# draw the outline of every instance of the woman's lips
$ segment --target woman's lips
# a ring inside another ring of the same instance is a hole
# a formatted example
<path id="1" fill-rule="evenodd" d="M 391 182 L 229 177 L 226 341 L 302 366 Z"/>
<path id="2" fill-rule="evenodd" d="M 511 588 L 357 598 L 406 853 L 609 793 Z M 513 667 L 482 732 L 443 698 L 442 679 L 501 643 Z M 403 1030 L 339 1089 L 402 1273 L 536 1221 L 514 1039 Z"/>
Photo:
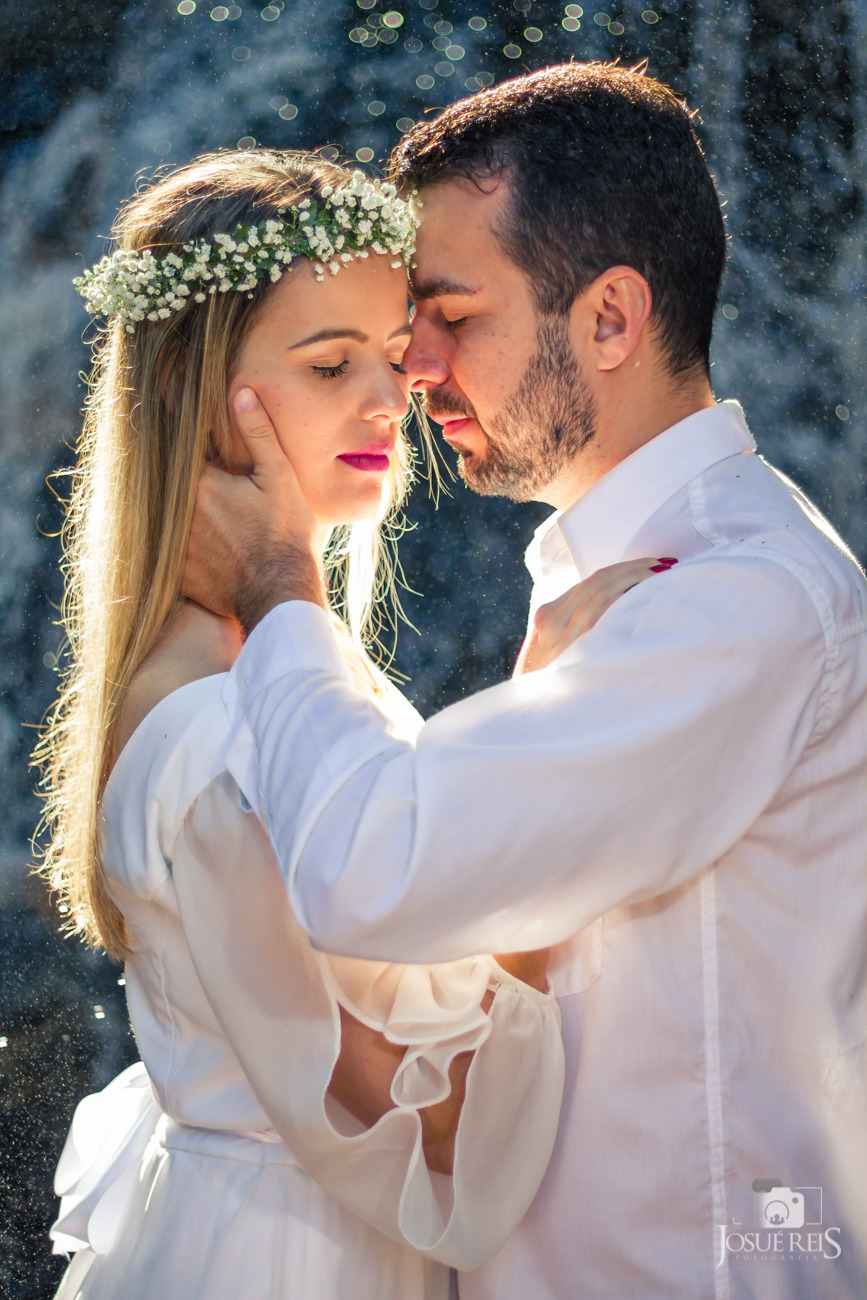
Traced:
<path id="1" fill-rule="evenodd" d="M 353 453 L 342 454 L 337 457 L 349 466 L 365 472 L 387 472 L 389 465 L 389 458 L 392 448 L 386 445 L 371 445 Z"/>

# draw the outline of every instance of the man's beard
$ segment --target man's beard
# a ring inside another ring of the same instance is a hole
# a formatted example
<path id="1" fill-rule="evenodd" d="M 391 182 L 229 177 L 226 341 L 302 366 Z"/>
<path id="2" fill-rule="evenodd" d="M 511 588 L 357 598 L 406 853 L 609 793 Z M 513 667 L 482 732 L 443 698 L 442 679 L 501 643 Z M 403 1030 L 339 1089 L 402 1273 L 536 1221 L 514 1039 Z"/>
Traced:
<path id="1" fill-rule="evenodd" d="M 596 403 L 570 343 L 566 316 L 545 316 L 537 331 L 537 347 L 517 387 L 483 429 L 487 443 L 483 456 L 461 455 L 457 469 L 467 486 L 482 495 L 502 495 L 516 501 L 533 500 L 581 451 L 594 436 L 596 428 Z M 466 399 L 433 392 L 427 395 L 426 405 L 440 414 L 466 415 L 478 422 L 475 412 Z"/>

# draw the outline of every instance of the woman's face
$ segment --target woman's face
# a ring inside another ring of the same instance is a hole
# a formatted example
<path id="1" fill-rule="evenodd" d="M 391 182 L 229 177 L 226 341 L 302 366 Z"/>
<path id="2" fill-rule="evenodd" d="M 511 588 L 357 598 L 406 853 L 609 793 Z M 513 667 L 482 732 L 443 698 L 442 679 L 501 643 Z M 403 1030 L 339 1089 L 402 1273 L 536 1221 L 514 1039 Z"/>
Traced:
<path id="1" fill-rule="evenodd" d="M 306 263 L 284 277 L 272 290 L 245 341 L 229 384 L 230 409 L 236 392 L 247 385 L 256 392 L 272 421 L 281 445 L 292 464 L 305 497 L 323 528 L 373 517 L 379 510 L 402 419 L 407 411 L 407 384 L 400 364 L 411 333 L 408 316 L 407 281 L 404 268 L 394 269 L 388 256 L 371 254 L 367 259 L 356 259 L 318 281 Z M 237 434 L 236 445 L 239 468 L 248 459 Z"/>

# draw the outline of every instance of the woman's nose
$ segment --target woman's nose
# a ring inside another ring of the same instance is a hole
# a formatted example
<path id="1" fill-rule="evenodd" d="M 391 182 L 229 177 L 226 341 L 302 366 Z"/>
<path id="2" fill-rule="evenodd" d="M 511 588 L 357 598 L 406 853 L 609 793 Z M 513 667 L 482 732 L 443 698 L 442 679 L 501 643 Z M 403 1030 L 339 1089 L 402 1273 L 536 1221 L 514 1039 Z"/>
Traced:
<path id="1" fill-rule="evenodd" d="M 378 370 L 375 382 L 371 384 L 369 392 L 361 413 L 364 418 L 386 417 L 389 421 L 402 420 L 409 408 L 406 378 L 394 370 L 390 364 L 386 363 L 385 367 Z"/>

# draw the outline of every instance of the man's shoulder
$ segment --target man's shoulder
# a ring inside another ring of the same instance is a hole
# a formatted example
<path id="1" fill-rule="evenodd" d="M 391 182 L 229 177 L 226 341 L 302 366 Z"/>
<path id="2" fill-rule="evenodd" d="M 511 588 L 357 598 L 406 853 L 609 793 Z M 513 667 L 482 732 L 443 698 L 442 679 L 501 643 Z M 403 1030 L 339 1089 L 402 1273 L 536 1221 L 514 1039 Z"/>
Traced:
<path id="1" fill-rule="evenodd" d="M 739 457 L 716 468 L 692 499 L 693 523 L 711 545 L 704 558 L 710 562 L 746 557 L 786 571 L 810 598 L 829 637 L 837 639 L 863 629 L 867 620 L 867 583 L 859 562 L 827 518 L 793 481 L 759 457 Z"/>

